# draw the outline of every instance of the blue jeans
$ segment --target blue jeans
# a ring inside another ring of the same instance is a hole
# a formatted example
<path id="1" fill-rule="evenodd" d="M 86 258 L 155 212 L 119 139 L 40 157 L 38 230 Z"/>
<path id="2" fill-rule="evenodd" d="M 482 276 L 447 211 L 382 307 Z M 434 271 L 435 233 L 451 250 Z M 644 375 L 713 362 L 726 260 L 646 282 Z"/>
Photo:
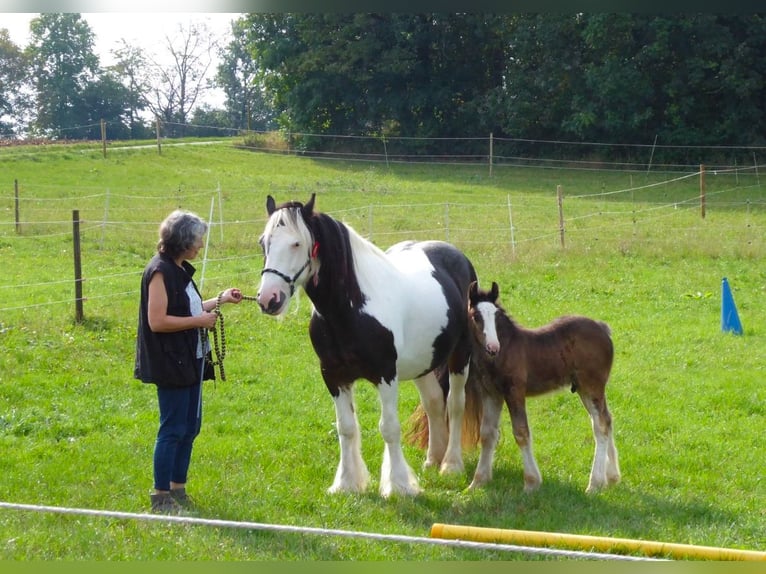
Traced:
<path id="1" fill-rule="evenodd" d="M 154 489 L 169 491 L 171 482 L 186 483 L 194 439 L 199 435 L 201 424 L 201 383 L 180 388 L 157 386 L 160 417 L 160 423 L 155 445 L 153 462 L 154 466 Z"/>

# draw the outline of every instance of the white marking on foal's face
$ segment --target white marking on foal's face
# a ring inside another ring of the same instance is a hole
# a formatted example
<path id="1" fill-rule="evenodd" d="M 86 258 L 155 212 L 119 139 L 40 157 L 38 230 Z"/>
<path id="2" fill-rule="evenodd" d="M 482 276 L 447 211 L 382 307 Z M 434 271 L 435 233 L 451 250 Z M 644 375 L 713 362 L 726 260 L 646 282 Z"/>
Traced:
<path id="1" fill-rule="evenodd" d="M 492 356 L 496 355 L 500 349 L 500 344 L 497 333 L 495 317 L 498 311 L 497 307 L 493 304 L 489 302 L 480 302 L 476 307 L 483 320 L 483 332 L 485 339 L 485 349 L 488 354 Z"/>

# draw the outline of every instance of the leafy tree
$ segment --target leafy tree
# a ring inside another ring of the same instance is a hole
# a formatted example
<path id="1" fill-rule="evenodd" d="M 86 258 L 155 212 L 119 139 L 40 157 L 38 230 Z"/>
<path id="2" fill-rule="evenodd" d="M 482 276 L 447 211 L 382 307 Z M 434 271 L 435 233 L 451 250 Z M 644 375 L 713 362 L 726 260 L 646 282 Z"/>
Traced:
<path id="1" fill-rule="evenodd" d="M 36 93 L 36 115 L 33 126 L 36 130 L 51 135 L 78 138 L 87 136 L 87 112 L 84 106 L 84 95 L 89 84 L 98 74 L 98 58 L 93 51 L 94 36 L 88 24 L 77 13 L 44 13 L 30 22 L 31 40 L 27 49 L 32 63 L 32 75 Z"/>
<path id="2" fill-rule="evenodd" d="M 149 131 L 139 114 L 147 108 L 147 95 L 151 90 L 148 74 L 149 63 L 143 48 L 131 46 L 123 39 L 121 45 L 112 52 L 117 62 L 107 70 L 121 82 L 125 89 L 126 101 L 127 125 L 130 138 L 143 138 L 148 136 Z"/>
<path id="3" fill-rule="evenodd" d="M 101 139 L 101 120 L 108 118 L 107 125 L 107 138 L 112 139 L 129 139 L 131 135 L 130 123 L 126 103 L 131 99 L 128 90 L 114 74 L 104 73 L 94 81 L 89 83 L 82 94 L 83 114 L 83 121 L 87 128 L 86 137 L 93 139 Z"/>
<path id="4" fill-rule="evenodd" d="M 246 19 L 240 19 L 232 23 L 233 38 L 221 53 L 222 61 L 217 70 L 216 81 L 223 89 L 226 95 L 226 106 L 229 126 L 241 129 L 263 131 L 275 127 L 272 108 L 267 101 L 263 87 L 262 75 L 248 49 L 244 29 L 246 25 Z"/>
<path id="5" fill-rule="evenodd" d="M 481 116 L 486 91 L 502 82 L 506 45 L 503 39 L 504 17 L 491 15 L 379 14 L 358 13 L 352 14 L 327 13 L 323 14 L 249 14 L 245 22 L 246 41 L 263 76 L 265 85 L 283 128 L 312 133 L 341 133 L 441 137 L 486 129 L 487 123 Z"/>
<path id="6" fill-rule="evenodd" d="M 188 130 L 188 135 L 198 137 L 219 137 L 232 135 L 238 131 L 230 124 L 230 117 L 228 113 L 225 109 L 215 109 L 208 105 L 203 105 L 195 108 L 191 120 L 191 125 Z"/>
<path id="7" fill-rule="evenodd" d="M 0 29 L 0 138 L 4 135 L 13 135 L 23 127 L 21 123 L 28 104 L 24 97 L 27 61 L 21 48 L 12 42 L 7 29 Z"/>

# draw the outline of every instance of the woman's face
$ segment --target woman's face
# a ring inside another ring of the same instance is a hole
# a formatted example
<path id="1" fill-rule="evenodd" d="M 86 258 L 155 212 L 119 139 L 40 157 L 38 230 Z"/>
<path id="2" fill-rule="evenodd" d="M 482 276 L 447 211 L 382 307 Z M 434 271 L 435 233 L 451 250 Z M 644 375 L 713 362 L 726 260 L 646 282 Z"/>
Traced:
<path id="1" fill-rule="evenodd" d="M 183 259 L 188 260 L 192 260 L 196 258 L 200 250 L 204 244 L 204 238 L 201 237 L 196 241 L 194 243 L 183 255 Z"/>

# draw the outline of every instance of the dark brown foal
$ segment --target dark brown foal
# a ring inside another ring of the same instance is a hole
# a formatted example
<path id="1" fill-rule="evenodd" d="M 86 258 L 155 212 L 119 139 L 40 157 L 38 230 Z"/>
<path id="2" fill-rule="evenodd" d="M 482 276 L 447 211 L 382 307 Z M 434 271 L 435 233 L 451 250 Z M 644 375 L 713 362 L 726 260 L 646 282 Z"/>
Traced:
<path id="1" fill-rule="evenodd" d="M 595 440 L 595 452 L 587 492 L 593 492 L 620 480 L 618 456 L 613 437 L 612 421 L 605 395 L 605 389 L 611 370 L 614 352 L 609 328 L 605 323 L 581 316 L 563 316 L 538 329 L 527 329 L 516 324 L 498 303 L 499 289 L 493 281 L 491 291 L 482 291 L 474 281 L 469 290 L 468 308 L 474 343 L 474 348 L 469 377 L 474 378 L 481 389 L 483 411 L 480 430 L 481 446 L 480 459 L 469 489 L 480 487 L 491 479 L 494 453 L 499 435 L 499 422 L 504 399 L 510 413 L 514 437 L 521 451 L 523 459 L 525 491 L 533 491 L 540 486 L 542 479 L 532 451 L 532 444 L 525 406 L 526 397 L 544 394 L 568 386 L 577 393 L 590 416 Z"/>

